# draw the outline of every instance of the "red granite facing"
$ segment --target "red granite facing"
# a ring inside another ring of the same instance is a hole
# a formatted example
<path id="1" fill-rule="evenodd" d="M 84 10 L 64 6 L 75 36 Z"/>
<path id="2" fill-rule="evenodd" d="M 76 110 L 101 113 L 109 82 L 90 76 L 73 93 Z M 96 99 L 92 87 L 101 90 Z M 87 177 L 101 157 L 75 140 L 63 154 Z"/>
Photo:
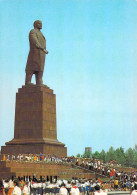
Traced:
<path id="1" fill-rule="evenodd" d="M 24 86 L 18 90 L 18 92 L 16 95 L 16 101 L 15 118 L 14 135 L 14 139 L 6 143 L 6 146 L 2 146 L 1 150 L 2 154 L 6 153 L 12 154 L 12 153 L 16 154 L 21 153 L 39 153 L 41 152 L 47 154 L 56 154 L 60 156 L 67 156 L 67 149 L 64 144 L 58 141 L 57 138 L 56 112 L 56 97 L 54 93 L 53 95 L 53 90 L 46 86 L 39 86 L 34 85 L 30 86 Z"/>

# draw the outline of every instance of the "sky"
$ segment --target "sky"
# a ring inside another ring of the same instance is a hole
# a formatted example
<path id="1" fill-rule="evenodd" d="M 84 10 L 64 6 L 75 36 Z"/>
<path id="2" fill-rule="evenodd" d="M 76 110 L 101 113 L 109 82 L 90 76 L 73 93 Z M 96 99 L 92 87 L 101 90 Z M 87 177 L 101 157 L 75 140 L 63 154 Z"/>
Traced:
<path id="1" fill-rule="evenodd" d="M 42 32 L 46 38 L 47 44 L 47 49 L 49 53 L 46 57 L 45 67 L 43 79 L 44 83 L 54 90 L 56 97 L 57 127 L 57 132 L 58 140 L 66 144 L 68 155 L 84 154 L 85 147 L 92 147 L 92 152 L 104 150 L 107 151 L 112 145 L 115 149 L 121 146 L 126 150 L 130 147 L 134 147 L 137 143 L 136 139 L 137 135 L 137 0 L 22 0 L 0 0 L 0 83 L 0 146 L 4 145 L 5 143 L 13 138 L 14 134 L 15 98 L 18 88 L 21 88 L 25 81 L 25 69 L 29 48 L 29 43 L 28 38 L 29 32 L 33 27 L 33 22 L 38 19 L 42 21 L 43 25 Z M 33 82 L 35 83 L 34 77 Z"/>

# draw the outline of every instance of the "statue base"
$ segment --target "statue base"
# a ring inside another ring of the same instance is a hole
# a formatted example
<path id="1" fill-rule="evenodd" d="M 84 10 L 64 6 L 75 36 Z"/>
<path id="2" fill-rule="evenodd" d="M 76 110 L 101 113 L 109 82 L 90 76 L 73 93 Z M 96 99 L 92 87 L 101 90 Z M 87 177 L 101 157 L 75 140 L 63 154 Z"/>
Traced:
<path id="1" fill-rule="evenodd" d="M 6 146 L 2 146 L 1 149 L 1 154 L 12 154 L 16 155 L 21 154 L 39 154 L 41 153 L 46 154 L 55 155 L 59 157 L 63 157 L 62 156 L 66 157 L 67 155 L 67 148 L 63 146 L 65 145 L 63 144 L 55 143 L 57 144 L 46 142 L 42 144 L 38 144 L 36 140 L 35 144 L 26 143 L 26 141 L 25 140 L 23 144 L 16 144 L 12 145 L 12 141 L 7 143 L 6 142 Z M 24 140 L 19 140 L 22 141 Z"/>
<path id="2" fill-rule="evenodd" d="M 24 154 L 28 153 L 35 154 L 43 153 L 52 155 L 54 154 L 58 156 L 67 156 L 67 149 L 64 144 L 57 140 L 56 119 L 56 96 L 50 88 L 45 85 L 41 86 L 33 85 L 26 85 L 19 89 L 16 95 L 16 101 L 15 118 L 14 139 L 6 143 L 6 146 L 1 146 L 1 154 L 14 154 L 16 155 L 21 153 Z"/>

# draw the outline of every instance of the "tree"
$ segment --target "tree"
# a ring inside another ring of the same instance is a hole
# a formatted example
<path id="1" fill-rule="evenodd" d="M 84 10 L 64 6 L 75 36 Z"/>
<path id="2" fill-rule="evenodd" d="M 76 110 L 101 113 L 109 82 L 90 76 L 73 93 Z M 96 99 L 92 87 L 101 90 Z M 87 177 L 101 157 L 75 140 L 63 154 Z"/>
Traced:
<path id="1" fill-rule="evenodd" d="M 117 148 L 114 153 L 116 154 L 114 155 L 116 162 L 117 162 L 122 165 L 125 165 L 126 161 L 125 152 L 124 154 L 124 150 L 121 146 L 120 148 Z"/>
<path id="2" fill-rule="evenodd" d="M 108 162 L 114 160 L 115 160 L 114 152 L 114 148 L 111 146 L 109 149 L 108 153 L 107 151 L 106 160 Z"/>
<path id="3" fill-rule="evenodd" d="M 128 166 L 132 166 L 134 161 L 134 150 L 130 147 L 126 152 L 126 165 Z"/>
<path id="4" fill-rule="evenodd" d="M 100 154 L 100 159 L 104 161 L 105 163 L 106 159 L 106 152 L 103 150 L 105 149 L 103 149 Z"/>
<path id="5" fill-rule="evenodd" d="M 137 145 L 136 143 L 134 148 L 135 152 L 137 152 Z"/>
<path id="6" fill-rule="evenodd" d="M 134 159 L 133 166 L 136 167 L 137 167 L 137 146 L 136 144 L 133 150 L 134 150 Z"/>
<path id="7" fill-rule="evenodd" d="M 91 158 L 92 157 L 92 153 L 88 151 L 85 151 L 83 155 L 81 156 L 84 158 Z"/>
<path id="8" fill-rule="evenodd" d="M 79 158 L 80 158 L 81 154 L 80 156 L 79 152 L 76 156 Z"/>
<path id="9" fill-rule="evenodd" d="M 91 156 L 95 159 L 100 159 L 100 153 L 97 151 Z"/>

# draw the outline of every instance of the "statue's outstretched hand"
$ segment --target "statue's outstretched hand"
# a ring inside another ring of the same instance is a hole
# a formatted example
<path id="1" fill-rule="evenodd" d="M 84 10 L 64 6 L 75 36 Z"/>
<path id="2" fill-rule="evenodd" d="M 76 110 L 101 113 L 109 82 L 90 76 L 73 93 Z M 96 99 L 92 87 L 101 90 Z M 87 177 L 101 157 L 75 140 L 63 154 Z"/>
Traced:
<path id="1" fill-rule="evenodd" d="M 43 49 L 43 50 L 47 55 L 49 52 L 47 50 Z"/>

